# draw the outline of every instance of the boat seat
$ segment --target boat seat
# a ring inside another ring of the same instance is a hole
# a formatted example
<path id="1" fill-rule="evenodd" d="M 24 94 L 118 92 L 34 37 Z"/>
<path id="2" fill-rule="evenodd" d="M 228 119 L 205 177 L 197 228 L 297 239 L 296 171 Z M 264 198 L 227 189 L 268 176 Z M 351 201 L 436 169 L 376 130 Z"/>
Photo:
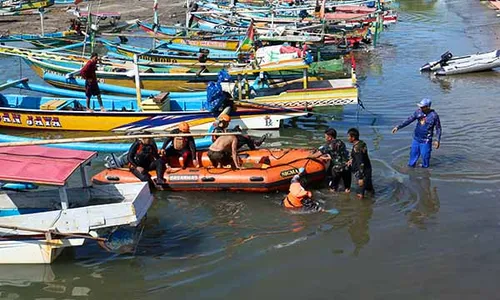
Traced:
<path id="1" fill-rule="evenodd" d="M 40 104 L 40 109 L 45 110 L 59 110 L 59 109 L 67 104 L 67 100 L 59 99 L 53 99 L 41 105 Z"/>

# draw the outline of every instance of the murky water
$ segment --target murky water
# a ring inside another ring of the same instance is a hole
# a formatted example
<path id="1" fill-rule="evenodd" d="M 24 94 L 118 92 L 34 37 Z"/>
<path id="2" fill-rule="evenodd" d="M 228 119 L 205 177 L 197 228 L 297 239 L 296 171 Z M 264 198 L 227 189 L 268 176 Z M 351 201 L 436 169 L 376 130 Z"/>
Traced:
<path id="1" fill-rule="evenodd" d="M 374 164 L 374 177 L 377 194 L 374 202 L 360 201 L 346 195 L 333 195 L 323 189 L 314 193 L 328 208 L 337 208 L 341 213 L 336 216 L 326 214 L 296 215 L 283 211 L 279 204 L 284 194 L 259 195 L 240 193 L 158 193 L 135 256 L 117 256 L 102 252 L 95 244 L 68 252 L 51 266 L 0 266 L 0 299 L 163 299 L 167 298 L 192 299 L 268 299 L 272 298 L 309 299 L 497 299 L 497 275 L 500 270 L 500 207 L 499 201 L 500 161 L 496 144 L 500 137 L 499 119 L 500 71 L 463 75 L 447 78 L 434 78 L 417 71 L 421 65 L 448 50 L 458 55 L 500 48 L 500 21 L 494 13 L 478 1 L 451 0 L 431 1 L 407 0 L 400 3 L 401 22 L 385 31 L 377 49 L 357 54 L 360 94 L 368 112 L 349 107 L 335 114 L 336 120 L 298 122 L 294 128 L 283 128 L 275 142 L 285 146 L 319 144 L 326 126 L 334 126 L 343 136 L 349 127 L 359 127 L 362 139 L 368 143 Z M 430 170 L 409 170 L 405 168 L 413 126 L 392 135 L 390 129 L 409 115 L 421 97 L 430 97 L 443 125 L 442 149 L 434 151 Z"/>

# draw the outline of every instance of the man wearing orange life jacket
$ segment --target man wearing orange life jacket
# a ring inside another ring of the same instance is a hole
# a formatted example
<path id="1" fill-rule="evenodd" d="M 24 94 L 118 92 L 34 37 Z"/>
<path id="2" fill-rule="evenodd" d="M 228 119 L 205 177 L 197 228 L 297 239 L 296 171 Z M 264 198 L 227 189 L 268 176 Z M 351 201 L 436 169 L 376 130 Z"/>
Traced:
<path id="1" fill-rule="evenodd" d="M 184 170 L 188 165 L 191 159 L 194 167 L 199 167 L 197 159 L 195 142 L 193 136 L 185 137 L 177 136 L 179 137 L 171 137 L 166 139 L 163 144 L 160 152 L 164 160 L 167 160 L 168 164 L 168 158 L 174 156 L 178 157 L 182 157 L 182 161 L 181 166 Z M 178 128 L 171 131 L 171 134 L 190 134 L 190 125 L 186 122 L 181 122 L 178 126 Z"/>
<path id="2" fill-rule="evenodd" d="M 286 197 L 282 202 L 283 206 L 289 209 L 298 209 L 317 210 L 321 210 L 319 203 L 311 199 L 312 197 L 312 192 L 306 190 L 302 185 L 300 181 L 301 176 L 304 172 L 304 168 L 300 168 L 299 173 L 292 178 L 291 183 L 289 190 L 289 194 Z"/>

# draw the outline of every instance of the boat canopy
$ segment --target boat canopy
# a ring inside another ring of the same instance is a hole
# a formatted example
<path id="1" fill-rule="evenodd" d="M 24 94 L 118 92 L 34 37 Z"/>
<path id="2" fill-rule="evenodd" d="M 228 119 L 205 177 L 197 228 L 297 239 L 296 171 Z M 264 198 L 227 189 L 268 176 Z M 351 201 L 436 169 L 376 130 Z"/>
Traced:
<path id="1" fill-rule="evenodd" d="M 69 177 L 80 167 L 86 164 L 98 154 L 96 152 L 64 149 L 59 149 L 40 146 L 14 146 L 12 147 L 0 147 L 0 181 L 11 182 L 25 182 L 45 185 L 64 186 Z"/>

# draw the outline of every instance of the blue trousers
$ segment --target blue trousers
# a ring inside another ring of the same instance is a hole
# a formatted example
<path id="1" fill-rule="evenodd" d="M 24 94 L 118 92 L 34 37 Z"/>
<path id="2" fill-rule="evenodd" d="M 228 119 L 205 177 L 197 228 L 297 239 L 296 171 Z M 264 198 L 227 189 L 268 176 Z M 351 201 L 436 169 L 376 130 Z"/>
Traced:
<path id="1" fill-rule="evenodd" d="M 430 163 L 431 154 L 432 148 L 432 142 L 422 143 L 419 142 L 415 140 L 414 139 L 411 145 L 410 156 L 408 164 L 408 166 L 413 167 L 415 167 L 418 160 L 421 155 L 422 157 L 422 167 L 424 168 L 428 168 Z"/>

